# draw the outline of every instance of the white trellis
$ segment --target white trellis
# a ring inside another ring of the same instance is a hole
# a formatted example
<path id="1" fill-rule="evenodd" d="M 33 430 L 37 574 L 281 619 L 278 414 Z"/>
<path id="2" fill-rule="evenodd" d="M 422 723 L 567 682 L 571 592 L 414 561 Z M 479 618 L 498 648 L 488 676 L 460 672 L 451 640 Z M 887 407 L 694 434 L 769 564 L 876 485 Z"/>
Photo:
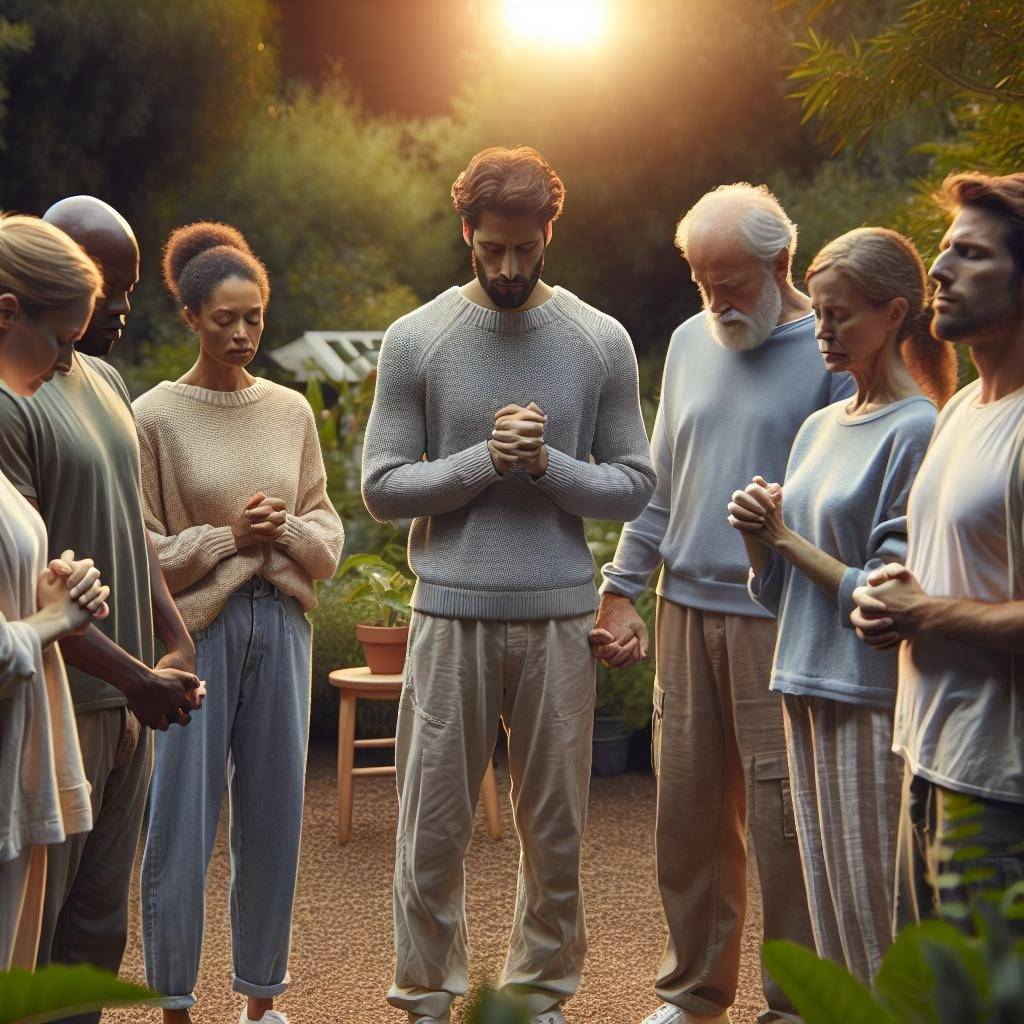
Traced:
<path id="1" fill-rule="evenodd" d="M 326 381 L 359 383 L 375 368 L 383 331 L 307 331 L 301 337 L 272 351 L 270 355 L 277 365 L 293 374 L 297 381 L 304 382 L 314 375 Z"/>

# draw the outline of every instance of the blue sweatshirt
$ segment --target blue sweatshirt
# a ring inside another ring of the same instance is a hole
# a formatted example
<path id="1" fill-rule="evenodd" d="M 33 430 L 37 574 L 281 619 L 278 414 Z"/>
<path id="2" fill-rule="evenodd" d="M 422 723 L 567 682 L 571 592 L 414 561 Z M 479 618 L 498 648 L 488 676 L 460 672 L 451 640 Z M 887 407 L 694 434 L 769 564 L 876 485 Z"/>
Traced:
<path id="1" fill-rule="evenodd" d="M 770 688 L 785 693 L 829 698 L 852 704 L 893 707 L 898 673 L 898 651 L 876 650 L 858 640 L 849 618 L 853 608 L 852 591 L 865 583 L 868 571 L 889 561 L 905 561 L 907 549 L 907 499 L 927 448 L 936 422 L 936 408 L 924 397 L 912 397 L 863 416 L 848 416 L 842 401 L 812 415 L 800 430 L 793 446 L 783 488 L 783 517 L 788 527 L 847 566 L 836 601 L 774 551 L 762 575 L 750 577 L 750 593 L 766 610 L 779 615 L 779 629 Z"/>
<path id="2" fill-rule="evenodd" d="M 752 601 L 747 590 L 749 564 L 741 536 L 726 523 L 726 506 L 733 492 L 759 473 L 770 480 L 782 480 L 794 436 L 808 415 L 853 392 L 853 381 L 846 373 L 833 378 L 826 370 L 818 350 L 812 314 L 780 326 L 756 349 L 737 353 L 718 344 L 709 331 L 705 311 L 684 322 L 673 332 L 666 359 L 660 404 L 651 444 L 658 480 L 655 492 L 643 513 L 623 529 L 614 560 L 603 567 L 603 590 L 637 599 L 646 589 L 651 572 L 663 563 L 657 594 L 675 603 L 707 611 L 766 617 L 770 614 Z"/>

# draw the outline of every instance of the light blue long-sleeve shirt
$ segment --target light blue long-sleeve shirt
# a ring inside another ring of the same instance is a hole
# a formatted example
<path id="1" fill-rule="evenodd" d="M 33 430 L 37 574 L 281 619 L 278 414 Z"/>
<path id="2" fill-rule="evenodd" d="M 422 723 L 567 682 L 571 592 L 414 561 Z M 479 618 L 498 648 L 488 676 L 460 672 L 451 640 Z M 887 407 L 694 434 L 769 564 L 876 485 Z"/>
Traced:
<path id="1" fill-rule="evenodd" d="M 864 584 L 869 570 L 890 561 L 905 561 L 907 550 L 907 505 L 910 489 L 927 449 L 936 422 L 936 408 L 924 397 L 910 397 L 863 416 L 848 416 L 841 401 L 810 416 L 795 439 L 783 488 L 783 518 L 791 530 L 847 566 L 835 600 L 774 551 L 763 573 L 750 579 L 750 593 L 765 609 L 778 615 L 779 628 L 770 688 L 785 693 L 829 698 L 852 704 L 891 707 L 895 699 L 898 670 L 897 650 L 876 650 L 861 642 L 851 626 L 852 590 Z"/>
<path id="2" fill-rule="evenodd" d="M 603 590 L 625 595 L 634 601 L 645 591 L 651 573 L 663 563 L 657 594 L 675 603 L 707 611 L 766 617 L 770 614 L 752 601 L 747 591 L 748 561 L 741 536 L 726 523 L 726 506 L 734 489 L 745 486 L 756 473 L 774 481 L 782 479 L 794 437 L 808 415 L 853 392 L 853 381 L 846 373 L 833 378 L 826 370 L 818 350 L 812 314 L 782 325 L 757 349 L 737 353 L 718 344 L 709 331 L 705 311 L 684 322 L 673 333 L 666 358 L 661 400 L 652 438 L 652 453 L 658 478 L 657 487 L 643 514 L 623 528 L 614 560 L 603 567 Z"/>

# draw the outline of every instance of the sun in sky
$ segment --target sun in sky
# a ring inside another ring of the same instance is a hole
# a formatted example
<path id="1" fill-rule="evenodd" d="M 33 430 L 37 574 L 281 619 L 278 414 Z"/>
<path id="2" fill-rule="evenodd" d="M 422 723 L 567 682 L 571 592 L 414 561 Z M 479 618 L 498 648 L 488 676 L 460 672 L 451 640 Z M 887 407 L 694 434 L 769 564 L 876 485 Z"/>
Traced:
<path id="1" fill-rule="evenodd" d="M 607 0 L 504 0 L 503 10 L 505 23 L 518 37 L 542 42 L 569 45 L 583 45 L 596 41 L 605 32 L 607 20 Z"/>

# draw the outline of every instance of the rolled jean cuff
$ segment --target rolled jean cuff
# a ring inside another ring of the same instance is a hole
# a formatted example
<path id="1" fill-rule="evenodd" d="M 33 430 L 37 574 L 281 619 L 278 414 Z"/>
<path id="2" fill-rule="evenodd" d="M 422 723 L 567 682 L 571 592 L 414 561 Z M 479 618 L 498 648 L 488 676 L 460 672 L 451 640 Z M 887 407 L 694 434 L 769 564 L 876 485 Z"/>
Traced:
<path id="1" fill-rule="evenodd" d="M 192 1008 L 197 1002 L 194 992 L 186 995 L 170 996 L 162 996 L 147 1002 L 147 1005 L 157 1008 L 169 1010 L 186 1010 Z"/>
<path id="2" fill-rule="evenodd" d="M 288 989 L 290 981 L 290 975 L 286 973 L 284 980 L 278 983 L 269 985 L 259 985 L 248 982 L 235 975 L 233 979 L 232 987 L 234 991 L 249 997 L 268 999 L 282 995 Z"/>

